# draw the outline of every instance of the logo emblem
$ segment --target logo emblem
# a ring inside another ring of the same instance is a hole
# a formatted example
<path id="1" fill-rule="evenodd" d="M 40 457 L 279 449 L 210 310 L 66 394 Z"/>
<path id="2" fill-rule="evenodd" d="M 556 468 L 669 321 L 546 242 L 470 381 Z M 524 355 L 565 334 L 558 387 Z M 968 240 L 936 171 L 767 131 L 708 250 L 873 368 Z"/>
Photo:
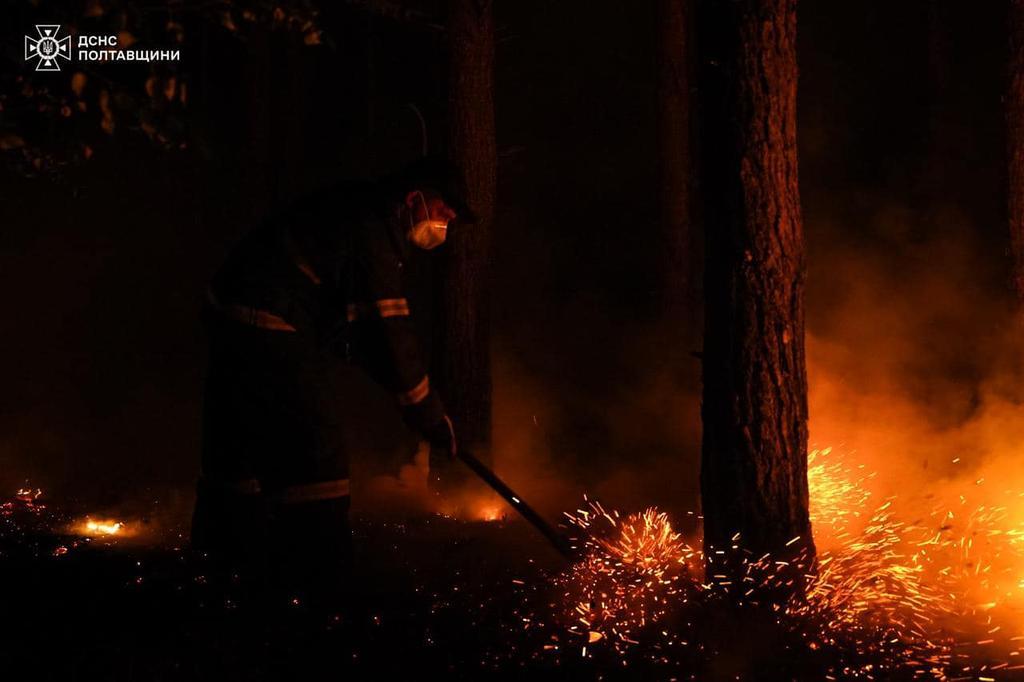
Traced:
<path id="1" fill-rule="evenodd" d="M 25 61 L 37 58 L 36 71 L 60 71 L 58 57 L 70 61 L 70 37 L 56 38 L 61 25 L 35 25 L 39 38 L 35 39 L 29 36 L 25 36 Z"/>

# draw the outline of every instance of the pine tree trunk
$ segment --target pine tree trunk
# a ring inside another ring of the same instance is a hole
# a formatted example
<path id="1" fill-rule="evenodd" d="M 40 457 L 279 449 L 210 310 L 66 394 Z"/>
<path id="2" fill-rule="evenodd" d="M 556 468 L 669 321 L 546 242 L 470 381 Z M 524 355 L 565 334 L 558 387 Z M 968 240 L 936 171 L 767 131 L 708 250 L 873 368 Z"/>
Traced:
<path id="1" fill-rule="evenodd" d="M 465 446 L 486 452 L 490 445 L 492 390 L 489 335 L 491 238 L 496 188 L 496 154 L 493 82 L 494 58 L 494 20 L 491 0 L 449 0 L 449 146 L 451 157 L 466 174 L 469 203 L 481 220 L 475 225 L 455 224 L 450 232 L 443 290 L 443 308 L 444 324 L 441 366 L 442 395 L 447 403 L 459 437 Z"/>
<path id="2" fill-rule="evenodd" d="M 807 390 L 804 343 L 804 242 L 798 186 L 796 134 L 796 0 L 705 0 L 699 8 L 702 144 L 705 152 L 702 161 L 706 250 L 702 417 L 704 430 L 701 479 L 706 549 L 709 557 L 737 543 L 756 557 L 770 551 L 774 557 L 794 555 L 799 548 L 813 554 L 808 513 L 807 460 Z"/>
<path id="3" fill-rule="evenodd" d="M 700 331 L 699 279 L 701 268 L 702 241 L 694 228 L 693 211 L 691 206 L 692 170 L 691 118 L 692 46 L 691 34 L 692 0 L 657 0 L 658 79 L 658 113 L 661 222 L 665 246 L 662 267 L 663 308 L 673 328 L 678 328 L 687 353 L 699 347 Z"/>
<path id="4" fill-rule="evenodd" d="M 1024 310 L 1024 0 L 1011 0 L 1009 12 L 1009 33 L 1010 37 L 1006 109 L 1007 142 L 1008 148 L 1008 213 L 1012 261 L 1013 285 L 1020 305 Z"/>

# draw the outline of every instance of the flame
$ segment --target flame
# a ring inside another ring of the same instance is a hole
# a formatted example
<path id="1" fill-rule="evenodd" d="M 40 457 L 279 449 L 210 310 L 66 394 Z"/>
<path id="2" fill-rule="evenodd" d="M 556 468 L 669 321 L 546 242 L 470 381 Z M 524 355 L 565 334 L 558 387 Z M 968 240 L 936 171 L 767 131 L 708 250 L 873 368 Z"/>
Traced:
<path id="1" fill-rule="evenodd" d="M 872 488 L 878 476 L 843 453 L 827 448 L 808 453 L 810 511 L 818 554 L 813 565 L 796 564 L 805 577 L 804 594 L 780 606 L 781 622 L 802 636 L 809 649 L 831 648 L 838 663 L 833 672 L 842 676 L 877 677 L 900 671 L 946 680 L 954 666 L 957 674 L 1019 668 L 1024 610 L 1024 492 L 986 490 L 982 480 L 951 498 L 933 494 L 930 510 L 923 515 L 899 496 L 877 498 Z M 705 558 L 696 537 L 691 547 L 672 527 L 668 516 L 652 508 L 625 517 L 594 502 L 566 517 L 583 532 L 584 556 L 558 579 L 564 594 L 563 621 L 590 651 L 609 642 L 620 654 L 643 637 L 663 638 L 661 648 L 683 641 L 687 634 L 651 627 L 688 601 L 699 601 L 707 609 L 731 587 L 726 575 L 704 575 Z M 746 564 L 745 584 L 770 586 L 780 580 L 792 580 L 793 573 L 769 555 Z M 742 542 L 737 534 L 733 551 L 742 558 Z M 975 494 L 985 502 L 971 504 Z"/>
<path id="2" fill-rule="evenodd" d="M 127 534 L 127 530 L 126 526 L 123 522 L 111 519 L 107 519 L 95 520 L 87 517 L 75 526 L 77 532 L 82 535 L 93 537 L 123 536 Z"/>
<path id="3" fill-rule="evenodd" d="M 494 522 L 501 521 L 507 518 L 509 508 L 500 498 L 489 492 L 462 491 L 462 492 L 445 496 L 437 496 L 433 503 L 434 511 L 444 517 L 466 521 L 487 522 Z"/>
<path id="4" fill-rule="evenodd" d="M 490 522 L 502 520 L 503 516 L 501 509 L 496 506 L 485 505 L 477 508 L 473 511 L 472 516 L 477 520 Z"/>

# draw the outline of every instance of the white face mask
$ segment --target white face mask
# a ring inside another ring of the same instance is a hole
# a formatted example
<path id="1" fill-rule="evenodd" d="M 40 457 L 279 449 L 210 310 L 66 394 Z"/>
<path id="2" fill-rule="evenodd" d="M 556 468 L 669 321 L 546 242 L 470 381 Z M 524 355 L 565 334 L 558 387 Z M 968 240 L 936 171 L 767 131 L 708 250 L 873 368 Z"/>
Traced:
<path id="1" fill-rule="evenodd" d="M 416 192 L 424 206 L 424 212 L 427 218 L 411 225 L 409 236 L 410 241 L 419 248 L 429 250 L 437 247 L 444 243 L 447 236 L 448 220 L 431 219 L 429 209 L 422 193 Z M 410 212 L 410 223 L 412 223 L 412 216 Z"/>

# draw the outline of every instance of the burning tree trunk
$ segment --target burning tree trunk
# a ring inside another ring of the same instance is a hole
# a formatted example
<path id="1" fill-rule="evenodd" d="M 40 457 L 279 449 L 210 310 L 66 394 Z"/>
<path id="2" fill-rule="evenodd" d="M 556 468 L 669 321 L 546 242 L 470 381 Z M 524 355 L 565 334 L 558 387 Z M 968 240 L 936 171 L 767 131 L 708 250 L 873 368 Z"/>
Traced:
<path id="1" fill-rule="evenodd" d="M 706 550 L 727 549 L 735 543 L 754 553 L 793 554 L 798 547 L 813 553 L 808 512 L 807 457 L 807 389 L 804 347 L 804 244 L 798 187 L 796 133 L 796 0 L 707 0 L 700 5 L 702 125 L 706 242 L 703 419 L 704 433 L 701 477 Z"/>
<path id="2" fill-rule="evenodd" d="M 1011 250 L 1013 258 L 1013 283 L 1020 305 L 1024 309 L 1024 0 L 1011 0 L 1009 14 L 1009 32 L 1010 36 L 1006 112 L 1008 156 L 1008 212 Z"/>
<path id="3" fill-rule="evenodd" d="M 491 231 L 496 189 L 496 154 L 493 83 L 494 43 L 493 9 L 491 0 L 451 0 L 449 7 L 449 147 L 452 158 L 466 174 L 468 199 L 480 219 L 477 224 L 466 226 L 456 225 L 450 235 L 443 293 L 444 324 L 441 367 L 442 387 L 460 438 L 470 447 L 489 448 L 491 425 L 491 379 L 489 337 Z"/>
<path id="4" fill-rule="evenodd" d="M 702 250 L 694 228 L 691 206 L 692 151 L 690 126 L 691 42 L 690 22 L 693 15 L 691 0 L 657 0 L 658 41 L 658 96 L 662 227 L 665 246 L 662 283 L 665 308 L 670 320 L 679 321 L 683 326 L 683 337 L 687 343 L 687 351 L 693 350 L 700 336 L 698 328 L 700 260 L 695 255 Z"/>

